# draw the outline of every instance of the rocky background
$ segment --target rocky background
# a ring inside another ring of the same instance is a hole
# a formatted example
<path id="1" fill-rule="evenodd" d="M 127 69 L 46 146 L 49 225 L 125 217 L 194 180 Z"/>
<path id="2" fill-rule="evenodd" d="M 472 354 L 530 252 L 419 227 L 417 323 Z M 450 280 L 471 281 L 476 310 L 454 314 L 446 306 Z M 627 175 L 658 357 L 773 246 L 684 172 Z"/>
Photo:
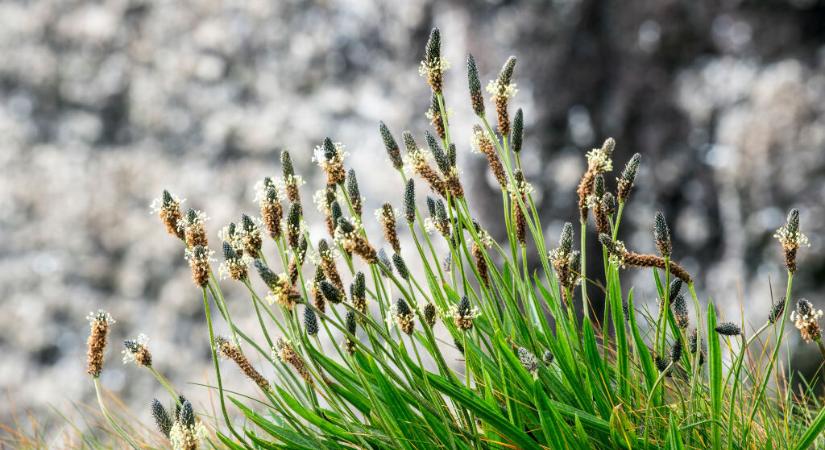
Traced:
<path id="1" fill-rule="evenodd" d="M 390 174 L 376 127 L 381 119 L 398 135 L 403 128 L 423 133 L 430 92 L 416 71 L 430 27 L 441 27 L 446 58 L 452 62 L 445 93 L 460 146 L 460 163 L 474 204 L 498 204 L 483 161 L 469 152 L 470 113 L 463 66 L 467 51 L 475 54 L 484 79 L 493 78 L 508 54 L 518 55 L 516 104 L 524 108 L 528 135 L 524 156 L 549 236 L 554 241 L 563 221 L 576 218 L 574 188 L 584 167 L 583 153 L 609 136 L 617 138 L 617 169 L 635 152 L 643 153 L 643 166 L 623 228 L 624 240 L 634 249 L 653 250 L 650 227 L 655 209 L 664 210 L 675 234 L 675 254 L 698 278 L 703 297 L 711 296 L 726 316 L 762 323 L 771 300 L 784 290 L 780 251 L 772 236 L 789 207 L 799 207 L 812 247 L 802 251 L 795 292 L 823 308 L 825 154 L 825 2 L 812 0 L 713 1 L 567 0 L 543 1 L 266 1 L 37 0 L 0 2 L 0 355 L 0 386 L 9 399 L 0 406 L 0 423 L 12 424 L 31 410 L 56 442 L 65 424 L 49 409 L 93 402 L 93 389 L 84 371 L 85 314 L 102 306 L 117 318 L 102 384 L 123 398 L 137 417 L 148 421 L 148 401 L 164 394 L 148 374 L 118 363 L 119 341 L 141 332 L 149 334 L 156 367 L 198 402 L 209 402 L 207 389 L 185 383 L 207 381 L 210 363 L 199 290 L 192 286 L 180 244 L 167 236 L 147 205 L 166 187 L 208 213 L 210 238 L 242 212 L 255 213 L 251 186 L 265 175 L 277 174 L 279 149 L 288 148 L 309 185 L 303 187 L 305 201 L 320 182 L 310 160 L 312 148 L 328 135 L 346 144 L 370 212 L 386 199 L 400 204 L 402 188 Z M 813 346 L 797 347 L 791 364 L 810 373 L 817 363 Z M 238 298 L 235 315 L 243 325 L 246 297 L 229 285 L 227 293 Z M 633 277 L 642 298 L 651 299 L 649 274 Z M 493 208 L 480 215 L 495 235 L 499 211 Z M 798 334 L 790 332 L 792 346 L 798 346 Z"/>

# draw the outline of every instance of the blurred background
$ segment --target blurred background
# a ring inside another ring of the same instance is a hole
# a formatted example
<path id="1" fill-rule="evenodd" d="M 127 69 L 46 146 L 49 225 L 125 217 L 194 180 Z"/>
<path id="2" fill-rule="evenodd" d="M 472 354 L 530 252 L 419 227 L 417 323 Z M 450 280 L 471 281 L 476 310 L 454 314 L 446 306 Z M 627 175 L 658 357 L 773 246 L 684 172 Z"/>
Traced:
<path id="1" fill-rule="evenodd" d="M 482 157 L 470 153 L 471 114 L 464 65 L 467 52 L 475 54 L 484 81 L 493 79 L 509 54 L 519 57 L 515 78 L 519 91 L 512 104 L 524 109 L 527 133 L 524 155 L 549 240 L 555 241 L 563 222 L 577 219 L 575 187 L 585 167 L 584 153 L 611 135 L 617 140 L 616 171 L 637 151 L 644 161 L 623 225 L 622 236 L 630 248 L 653 252 L 651 228 L 654 211 L 663 209 L 675 236 L 675 255 L 696 277 L 702 299 L 712 298 L 727 319 L 763 324 L 773 295 L 782 296 L 785 280 L 780 249 L 772 235 L 791 206 L 801 208 L 802 226 L 813 246 L 802 250 L 794 291 L 822 309 L 825 271 L 823 246 L 825 181 L 825 2 L 812 0 L 719 0 L 391 1 L 140 1 L 7 0 L 0 4 L 0 384 L 5 400 L 0 408 L 0 424 L 26 423 L 30 411 L 55 435 L 66 426 L 51 410 L 93 402 L 93 388 L 85 372 L 86 313 L 103 307 L 117 318 L 102 384 L 123 398 L 138 419 L 149 420 L 148 401 L 164 394 L 149 374 L 119 363 L 120 340 L 142 333 L 149 334 L 156 367 L 196 400 L 209 401 L 206 389 L 185 383 L 208 381 L 210 360 L 199 289 L 192 286 L 180 243 L 168 236 L 148 205 L 166 187 L 212 217 L 206 225 L 214 244 L 220 227 L 244 213 L 256 213 L 252 187 L 262 176 L 279 174 L 279 150 L 290 148 L 298 171 L 308 182 L 302 191 L 306 203 L 322 181 L 310 160 L 312 150 L 326 135 L 346 145 L 367 201 L 367 215 L 387 199 L 400 206 L 403 188 L 392 175 L 376 126 L 382 119 L 396 135 L 409 128 L 423 141 L 430 92 L 417 70 L 430 27 L 441 27 L 444 55 L 452 64 L 444 87 L 466 187 L 484 225 L 500 238 L 498 198 Z M 789 324 L 791 365 L 810 375 L 818 361 L 815 345 L 804 346 Z M 654 304 L 649 273 L 628 274 L 639 298 Z M 242 325 L 247 298 L 229 285 Z M 229 383 L 244 383 L 229 369 Z"/>

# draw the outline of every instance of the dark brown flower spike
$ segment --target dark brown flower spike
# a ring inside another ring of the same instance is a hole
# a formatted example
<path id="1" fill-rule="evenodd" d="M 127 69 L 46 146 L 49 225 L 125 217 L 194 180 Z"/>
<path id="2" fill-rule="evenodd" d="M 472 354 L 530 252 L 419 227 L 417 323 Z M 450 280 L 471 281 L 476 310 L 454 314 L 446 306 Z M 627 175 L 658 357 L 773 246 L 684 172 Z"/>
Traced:
<path id="1" fill-rule="evenodd" d="M 431 98 L 431 105 L 426 114 L 426 115 L 440 139 L 446 139 L 446 129 L 442 114 L 441 113 L 439 105 L 438 98 L 434 92 Z"/>
<path id="2" fill-rule="evenodd" d="M 508 110 L 508 105 L 509 99 L 515 95 L 517 91 L 516 86 L 512 81 L 512 77 L 516 62 L 516 58 L 512 55 L 505 63 L 501 70 L 497 79 L 488 83 L 487 90 L 491 95 L 491 99 L 496 109 L 499 133 L 504 137 L 508 136 L 510 132 L 510 124 Z"/>
<path id="3" fill-rule="evenodd" d="M 457 328 L 463 331 L 470 330 L 473 326 L 474 319 L 478 316 L 478 312 L 477 308 L 472 308 L 468 297 L 464 295 L 458 305 L 453 306 L 451 310 L 451 314 L 454 323 Z"/>
<path id="4" fill-rule="evenodd" d="M 344 348 L 348 354 L 352 355 L 355 353 L 357 346 L 354 338 L 357 331 L 357 323 L 354 311 L 347 311 L 345 318 L 345 323 L 347 331 L 349 335 L 345 337 Z M 348 336 L 351 335 L 352 337 Z"/>
<path id="5" fill-rule="evenodd" d="M 143 334 L 139 334 L 136 339 L 128 339 L 123 342 L 125 349 L 122 351 L 124 364 L 132 362 L 139 366 L 146 367 L 152 367 L 152 355 L 148 348 L 148 338 Z"/>
<path id="6" fill-rule="evenodd" d="M 347 174 L 347 190 L 353 210 L 355 211 L 356 216 L 360 218 L 362 214 L 362 200 L 357 180 L 355 171 L 352 169 L 350 169 Z"/>
<path id="7" fill-rule="evenodd" d="M 446 184 L 434 169 L 429 165 L 428 156 L 428 152 L 418 147 L 412 135 L 408 130 L 402 134 L 407 152 L 407 161 L 412 170 L 428 183 L 433 191 L 438 193 L 443 196 L 446 196 Z"/>
<path id="8" fill-rule="evenodd" d="M 514 153 L 520 153 L 523 143 L 523 129 L 524 125 L 523 112 L 520 107 L 516 112 L 513 122 L 513 129 L 511 146 Z"/>
<path id="9" fill-rule="evenodd" d="M 247 358 L 239 348 L 232 344 L 225 338 L 220 337 L 215 338 L 215 344 L 221 355 L 228 359 L 234 361 L 244 374 L 264 391 L 270 390 L 269 383 L 263 375 L 254 368 Z"/>
<path id="10" fill-rule="evenodd" d="M 478 117 L 484 117 L 485 113 L 485 109 L 480 80 L 475 60 L 472 54 L 469 54 L 467 59 L 468 81 L 471 103 L 473 110 Z"/>
<path id="11" fill-rule="evenodd" d="M 415 326 L 415 322 L 413 313 L 404 299 L 398 298 L 395 305 L 394 312 L 396 323 L 404 334 L 410 335 L 413 333 Z"/>
<path id="12" fill-rule="evenodd" d="M 475 146 L 480 153 L 484 154 L 488 161 L 491 171 L 502 188 L 506 188 L 507 182 L 504 167 L 500 160 L 492 142 L 489 137 L 480 126 L 475 125 L 473 129 L 473 138 L 475 142 Z"/>
<path id="13" fill-rule="evenodd" d="M 283 178 L 285 189 L 289 202 L 297 204 L 301 203 L 300 198 L 299 187 L 303 182 L 300 176 L 296 175 L 295 173 L 290 154 L 286 149 L 281 152 L 281 159 Z"/>
<path id="14" fill-rule="evenodd" d="M 273 349 L 274 356 L 283 363 L 291 365 L 304 381 L 311 386 L 314 386 L 314 381 L 311 377 L 310 373 L 300 355 L 295 350 L 290 342 L 282 338 L 278 338 Z"/>
<path id="15" fill-rule="evenodd" d="M 273 239 L 279 239 L 282 234 L 282 227 L 283 207 L 280 200 L 278 190 L 271 178 L 267 177 L 264 181 L 264 190 L 262 197 L 259 201 L 260 211 L 263 223 L 269 236 Z"/>
<path id="16" fill-rule="evenodd" d="M 361 271 L 357 272 L 353 281 L 350 287 L 350 294 L 352 306 L 362 314 L 367 315 L 366 279 L 364 275 Z"/>
<path id="17" fill-rule="evenodd" d="M 157 199 L 153 201 L 151 206 L 152 210 L 158 214 L 168 233 L 183 240 L 184 236 L 183 230 L 179 225 L 182 219 L 181 205 L 184 201 L 171 194 L 168 190 L 163 190 L 161 199 Z"/>
<path id="18" fill-rule="evenodd" d="M 644 254 L 640 254 L 633 252 L 627 250 L 621 241 L 613 241 L 609 235 L 605 234 L 600 234 L 599 239 L 608 251 L 610 255 L 610 262 L 620 267 L 656 268 L 664 270 L 666 265 L 664 258 L 657 255 Z M 680 265 L 676 262 L 671 260 L 668 265 L 670 272 L 678 278 L 687 283 L 692 283 L 691 275 Z"/>
<path id="19" fill-rule="evenodd" d="M 405 189 L 404 199 L 405 211 L 405 217 L 409 225 L 415 221 L 415 187 L 413 179 L 409 179 L 406 184 Z"/>
<path id="20" fill-rule="evenodd" d="M 655 216 L 654 229 L 654 238 L 657 249 L 661 255 L 666 258 L 670 257 L 672 250 L 672 245 L 670 231 L 663 214 L 661 212 L 657 212 Z"/>
<path id="21" fill-rule="evenodd" d="M 443 73 L 448 67 L 446 61 L 442 59 L 440 46 L 441 46 L 440 32 L 438 28 L 433 28 L 430 34 L 425 50 L 425 54 L 419 72 L 422 76 L 425 76 L 428 83 L 434 93 L 441 93 L 443 86 Z"/>
<path id="22" fill-rule="evenodd" d="M 641 155 L 636 152 L 628 162 L 617 181 L 618 184 L 617 189 L 617 195 L 619 203 L 625 203 L 629 197 L 631 191 L 635 180 L 640 163 Z"/>
<path id="23" fill-rule="evenodd" d="M 577 191 L 579 202 L 580 220 L 583 224 L 586 221 L 590 205 L 588 203 L 593 193 L 596 176 L 608 172 L 612 170 L 612 153 L 615 146 L 615 142 L 612 138 L 608 138 L 599 149 L 593 149 L 586 154 L 588 166 L 578 186 Z"/>
<path id="24" fill-rule="evenodd" d="M 199 287 L 205 287 L 208 283 L 210 271 L 210 263 L 212 260 L 212 252 L 206 247 L 199 245 L 186 250 L 185 254 L 190 266 L 194 283 Z"/>
<path id="25" fill-rule="evenodd" d="M 205 222 L 207 218 L 203 212 L 189 208 L 182 222 L 179 226 L 183 231 L 184 237 L 187 247 L 191 248 L 197 246 L 208 246 L 208 241 L 205 229 Z"/>
<path id="26" fill-rule="evenodd" d="M 90 334 L 87 343 L 87 373 L 97 379 L 101 374 L 104 361 L 104 355 L 107 343 L 108 334 L 111 326 L 115 322 L 109 314 L 101 309 L 97 312 L 88 314 L 87 319 L 90 324 Z"/>
<path id="27" fill-rule="evenodd" d="M 400 243 L 396 228 L 396 215 L 395 211 L 389 203 L 384 203 L 381 209 L 376 212 L 379 222 L 382 226 L 384 237 L 396 253 L 400 252 Z"/>
<path id="28" fill-rule="evenodd" d="M 379 130 L 386 150 L 393 167 L 397 170 L 401 170 L 403 167 L 403 162 L 398 144 L 387 127 L 383 122 L 379 122 Z"/>
<path id="29" fill-rule="evenodd" d="M 800 247 L 810 245 L 807 237 L 801 233 L 799 226 L 799 211 L 793 208 L 788 214 L 786 223 L 775 232 L 774 236 L 780 243 L 784 251 L 785 263 L 787 270 L 793 274 L 797 268 L 797 252 Z"/>

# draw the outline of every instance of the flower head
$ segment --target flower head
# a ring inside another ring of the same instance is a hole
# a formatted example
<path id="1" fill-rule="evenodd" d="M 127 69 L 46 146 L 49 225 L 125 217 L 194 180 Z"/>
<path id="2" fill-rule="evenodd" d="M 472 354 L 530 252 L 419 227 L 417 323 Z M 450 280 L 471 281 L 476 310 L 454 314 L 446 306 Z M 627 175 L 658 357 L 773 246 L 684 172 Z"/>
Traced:
<path id="1" fill-rule="evenodd" d="M 183 231 L 177 226 L 182 219 L 181 206 L 186 200 L 173 195 L 169 191 L 164 190 L 161 198 L 154 199 L 150 206 L 152 213 L 157 214 L 166 228 L 168 233 L 181 239 L 184 239 Z"/>
<path id="2" fill-rule="evenodd" d="M 477 307 L 471 307 L 471 306 L 468 296 L 463 296 L 459 304 L 451 306 L 450 313 L 457 328 L 464 331 L 469 330 L 473 327 L 473 320 L 480 315 Z"/>
<path id="3" fill-rule="evenodd" d="M 791 319 L 794 323 L 795 327 L 800 331 L 801 336 L 805 342 L 819 341 L 821 338 L 821 330 L 819 322 L 823 315 L 823 310 L 815 310 L 811 302 L 805 299 L 800 299 L 797 303 L 796 310 L 791 313 Z"/>
<path id="4" fill-rule="evenodd" d="M 789 272 L 796 272 L 796 253 L 799 248 L 805 246 L 810 246 L 809 239 L 799 230 L 799 211 L 793 208 L 788 215 L 786 224 L 782 226 L 775 232 L 774 237 L 780 242 L 785 254 L 785 264 Z"/>
<path id="5" fill-rule="evenodd" d="M 110 327 L 115 323 L 110 314 L 102 310 L 95 312 L 90 312 L 87 318 L 90 324 L 90 334 L 87 343 L 87 373 L 93 377 L 98 378 L 102 370 L 104 359 L 104 354 L 107 343 L 107 339 Z"/>
<path id="6" fill-rule="evenodd" d="M 124 346 L 125 348 L 122 352 L 124 364 L 133 363 L 139 366 L 147 367 L 151 367 L 152 363 L 152 357 L 148 347 L 148 343 L 149 339 L 146 335 L 141 333 L 137 337 L 136 339 L 124 340 Z"/>

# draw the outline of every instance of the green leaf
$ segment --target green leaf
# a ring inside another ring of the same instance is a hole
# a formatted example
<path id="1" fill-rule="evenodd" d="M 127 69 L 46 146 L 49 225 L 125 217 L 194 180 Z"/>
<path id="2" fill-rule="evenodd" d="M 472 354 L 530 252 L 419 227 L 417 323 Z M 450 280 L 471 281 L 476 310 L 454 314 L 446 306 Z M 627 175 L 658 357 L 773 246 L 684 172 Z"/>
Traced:
<path id="1" fill-rule="evenodd" d="M 823 430 L 825 430 L 825 407 L 823 407 L 809 427 L 794 447 L 794 450 L 802 450 L 810 448 L 818 438 L 822 436 Z"/>
<path id="2" fill-rule="evenodd" d="M 722 420 L 722 395 L 723 391 L 722 376 L 722 360 L 719 340 L 716 330 L 716 318 L 714 305 L 711 302 L 708 306 L 707 318 L 708 340 L 708 360 L 710 379 L 711 411 L 712 417 L 712 443 L 714 450 L 721 448 L 721 433 L 720 424 Z"/>
<path id="3" fill-rule="evenodd" d="M 684 445 L 681 436 L 681 434 L 675 420 L 674 415 L 669 416 L 669 428 L 668 432 L 667 445 L 669 450 L 684 450 Z"/>

